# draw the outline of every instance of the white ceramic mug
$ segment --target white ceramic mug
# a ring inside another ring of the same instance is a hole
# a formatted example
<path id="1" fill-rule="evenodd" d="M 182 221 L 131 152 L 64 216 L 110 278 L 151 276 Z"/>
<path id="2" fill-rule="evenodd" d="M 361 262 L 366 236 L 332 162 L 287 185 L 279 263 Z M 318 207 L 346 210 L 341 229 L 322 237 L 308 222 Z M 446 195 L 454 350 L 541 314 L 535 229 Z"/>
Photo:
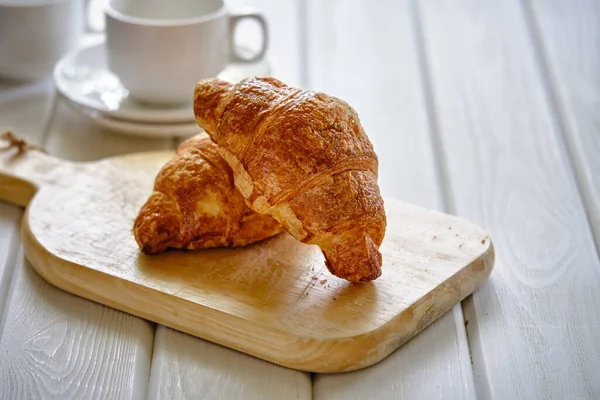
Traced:
<path id="1" fill-rule="evenodd" d="M 84 0 L 0 0 L 0 77 L 5 79 L 21 81 L 30 81 L 42 78 L 50 74 L 56 62 L 65 54 L 77 46 L 79 37 L 83 30 L 84 10 Z"/>
<path id="2" fill-rule="evenodd" d="M 154 0 L 110 0 L 106 12 L 107 56 L 109 68 L 117 75 L 132 97 L 144 103 L 161 104 L 178 104 L 192 101 L 194 85 L 199 79 L 217 76 L 231 61 L 248 62 L 261 58 L 267 49 L 268 33 L 265 20 L 260 14 L 249 12 L 241 14 L 230 13 L 222 0 L 178 0 L 174 1 Z M 262 29 L 263 42 L 260 51 L 250 59 L 244 59 L 239 55 L 234 42 L 233 33 L 238 22 L 246 17 L 257 21 Z"/>

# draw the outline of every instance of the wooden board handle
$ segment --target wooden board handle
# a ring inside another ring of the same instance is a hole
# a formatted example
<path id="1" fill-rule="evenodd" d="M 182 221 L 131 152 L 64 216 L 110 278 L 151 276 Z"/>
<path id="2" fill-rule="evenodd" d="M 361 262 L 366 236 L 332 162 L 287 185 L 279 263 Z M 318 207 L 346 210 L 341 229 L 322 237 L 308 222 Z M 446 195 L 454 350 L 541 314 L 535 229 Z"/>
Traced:
<path id="1" fill-rule="evenodd" d="M 57 171 L 63 168 L 67 162 L 46 154 L 7 132 L 0 136 L 0 199 L 25 207 L 30 201 L 41 186 L 57 184 Z"/>

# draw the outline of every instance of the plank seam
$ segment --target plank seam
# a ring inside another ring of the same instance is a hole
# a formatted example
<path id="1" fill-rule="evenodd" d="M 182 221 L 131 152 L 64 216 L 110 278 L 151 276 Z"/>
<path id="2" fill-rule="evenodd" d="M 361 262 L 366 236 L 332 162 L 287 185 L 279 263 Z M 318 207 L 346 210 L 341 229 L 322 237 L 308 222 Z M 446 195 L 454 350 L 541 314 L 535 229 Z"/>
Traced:
<path id="1" fill-rule="evenodd" d="M 148 363 L 147 380 L 146 384 L 144 388 L 144 399 L 149 399 L 149 393 L 151 382 L 152 370 L 154 362 L 154 357 L 156 342 L 156 337 L 159 326 L 159 324 L 150 321 L 146 321 L 154 326 L 152 338 L 152 343 L 150 347 L 150 351 L 148 355 Z M 169 329 L 166 326 L 165 329 Z"/>
<path id="2" fill-rule="evenodd" d="M 175 151 L 183 141 L 187 140 L 188 139 L 181 140 L 180 138 L 176 137 L 172 137 L 170 141 L 170 148 Z"/>
<path id="3" fill-rule="evenodd" d="M 434 163 L 435 178 L 442 192 L 441 200 L 443 209 L 449 212 L 455 212 L 455 203 L 452 191 L 450 177 L 447 171 L 444 167 L 448 165 L 446 155 L 443 149 L 443 144 L 436 115 L 436 108 L 435 101 L 433 97 L 433 85 L 430 74 L 428 59 L 426 53 L 420 12 L 417 4 L 415 0 L 411 0 L 410 5 L 410 10 L 413 22 L 412 27 L 414 33 L 418 67 L 420 71 L 421 83 L 424 95 L 426 110 L 428 129 L 430 134 L 432 150 L 434 155 L 433 159 Z"/>
<path id="4" fill-rule="evenodd" d="M 298 14 L 298 29 L 300 61 L 300 84 L 302 88 L 307 89 L 309 82 L 309 78 L 308 67 L 309 63 L 308 40 L 308 30 L 307 5 L 305 0 L 297 0 Z"/>
<path id="5" fill-rule="evenodd" d="M 0 300 L 0 321 L 3 317 L 6 309 L 8 305 L 7 300 L 10 299 L 9 293 L 11 292 L 11 287 L 16 263 L 18 258 L 17 257 L 20 252 L 20 237 L 18 228 L 22 218 L 22 211 L 19 211 L 21 218 L 18 219 L 17 226 L 13 227 L 13 228 L 16 233 L 12 237 L 9 246 L 8 256 L 6 260 L 6 264 L 4 270 L 4 276 L 0 276 L 0 282 L 4 282 L 0 285 L 0 289 L 4 286 L 6 286 L 6 290 L 0 290 L 0 293 L 4 293 L 3 297 Z M 3 329 L 3 325 L 0 329 L 0 338 L 2 337 Z"/>
<path id="6" fill-rule="evenodd" d="M 455 200 L 453 195 L 451 182 L 447 167 L 448 163 L 446 155 L 444 151 L 442 138 L 437 117 L 437 109 L 433 93 L 434 91 L 426 49 L 423 25 L 421 13 L 419 9 L 418 0 L 411 0 L 409 6 L 412 22 L 413 20 L 412 29 L 414 33 L 417 63 L 420 73 L 421 86 L 424 94 L 428 127 L 433 154 L 433 158 L 435 178 L 438 183 L 441 190 L 441 207 L 447 212 L 452 213 L 456 212 Z M 471 353 L 471 340 L 465 325 L 464 306 L 461 301 L 460 313 L 460 317 L 464 323 L 456 327 L 466 340 L 469 351 L 470 364 L 469 365 L 469 371 L 464 374 L 470 373 L 474 383 L 475 381 L 475 376 Z M 475 383 L 475 398 L 481 397 L 477 389 L 478 385 Z M 489 382 L 486 375 L 485 383 L 489 393 Z"/>
<path id="7" fill-rule="evenodd" d="M 50 135 L 51 129 L 57 112 L 59 99 L 57 90 L 53 85 L 53 90 L 51 91 L 48 109 L 44 113 L 44 122 L 41 133 L 40 142 L 42 146 L 46 146 L 48 142 Z"/>
<path id="8" fill-rule="evenodd" d="M 576 144 L 576 133 L 571 129 L 564 112 L 565 106 L 556 83 L 557 79 L 551 68 L 540 27 L 535 15 L 533 8 L 528 0 L 519 0 L 525 22 L 527 32 L 532 46 L 535 65 L 541 76 L 541 85 L 545 94 L 551 116 L 552 121 L 558 131 L 558 139 L 566 150 L 567 167 L 570 167 L 570 173 L 574 178 L 576 189 L 584 209 L 589 230 L 594 240 L 596 253 L 600 258 L 600 228 L 596 231 L 593 224 L 594 219 L 592 214 L 594 208 L 591 191 L 585 183 L 584 174 L 584 156 Z"/>

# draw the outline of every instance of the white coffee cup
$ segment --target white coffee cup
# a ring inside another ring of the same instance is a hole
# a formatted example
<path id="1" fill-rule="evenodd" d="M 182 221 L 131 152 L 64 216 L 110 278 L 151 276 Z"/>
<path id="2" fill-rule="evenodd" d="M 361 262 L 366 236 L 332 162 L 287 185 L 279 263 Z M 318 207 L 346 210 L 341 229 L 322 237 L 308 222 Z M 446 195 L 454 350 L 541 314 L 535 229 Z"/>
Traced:
<path id="1" fill-rule="evenodd" d="M 55 63 L 65 54 L 76 47 L 84 26 L 84 0 L 0 0 L 0 77 L 8 80 L 29 81 L 36 80 L 47 76 L 51 73 Z"/>
<path id="2" fill-rule="evenodd" d="M 194 85 L 199 79 L 217 76 L 231 61 L 244 62 L 252 62 L 264 56 L 268 41 L 268 33 L 265 20 L 260 14 L 249 12 L 241 14 L 230 13 L 222 0 L 178 0 L 174 1 L 154 0 L 110 0 L 106 9 L 107 56 L 109 67 L 119 78 L 132 97 L 141 102 L 157 104 L 178 104 L 192 101 Z M 251 59 L 244 59 L 239 55 L 234 42 L 233 33 L 238 22 L 246 17 L 257 21 L 262 29 L 262 47 Z"/>

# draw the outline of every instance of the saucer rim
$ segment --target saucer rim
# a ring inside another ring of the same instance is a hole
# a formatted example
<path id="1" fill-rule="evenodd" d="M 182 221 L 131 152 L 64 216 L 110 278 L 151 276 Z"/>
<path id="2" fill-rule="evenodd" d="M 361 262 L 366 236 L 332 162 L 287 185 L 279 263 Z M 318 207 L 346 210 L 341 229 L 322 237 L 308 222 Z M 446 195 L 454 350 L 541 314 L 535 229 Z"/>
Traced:
<path id="1" fill-rule="evenodd" d="M 115 109 L 110 109 L 98 101 L 92 100 L 84 95 L 77 94 L 67 88 L 66 79 L 61 78 L 61 73 L 67 65 L 75 64 L 74 59 L 82 52 L 91 50 L 94 48 L 101 48 L 106 46 L 105 39 L 100 42 L 84 45 L 68 53 L 57 62 L 53 70 L 53 81 L 58 92 L 69 101 L 94 110 L 108 116 L 112 119 L 119 120 L 125 122 L 132 122 L 154 124 L 166 123 L 181 124 L 194 122 L 193 106 L 191 102 L 182 107 L 170 109 L 150 108 L 145 108 L 141 106 L 135 109 L 121 108 Z M 268 71 L 264 74 L 271 75 L 273 70 L 272 63 L 268 56 L 259 61 L 266 64 Z M 224 70 L 219 73 L 218 77 L 222 77 L 227 68 L 236 63 L 230 63 Z"/>
<path id="2" fill-rule="evenodd" d="M 77 112 L 89 118 L 93 123 L 117 133 L 121 133 L 130 136 L 150 138 L 176 139 L 189 137 L 204 132 L 202 128 L 198 126 L 196 122 L 162 123 L 146 123 L 138 121 L 128 121 L 116 118 L 113 118 L 95 110 L 90 109 L 74 102 L 59 92 L 59 99 L 65 102 L 65 104 Z"/>

